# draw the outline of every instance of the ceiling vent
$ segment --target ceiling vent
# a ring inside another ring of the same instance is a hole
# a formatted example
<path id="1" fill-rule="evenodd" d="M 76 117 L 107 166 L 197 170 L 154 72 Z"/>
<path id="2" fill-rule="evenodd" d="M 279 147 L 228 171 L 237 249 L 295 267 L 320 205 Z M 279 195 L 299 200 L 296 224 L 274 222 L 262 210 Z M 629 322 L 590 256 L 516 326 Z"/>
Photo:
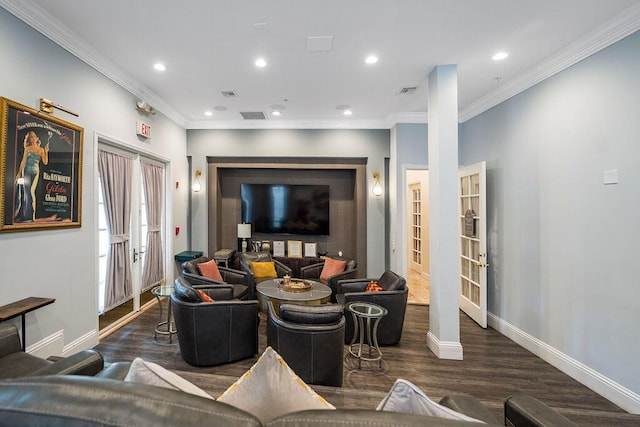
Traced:
<path id="1" fill-rule="evenodd" d="M 417 86 L 412 86 L 408 87 L 403 87 L 395 94 L 398 95 L 410 95 L 415 93 L 417 89 Z"/>
<path id="2" fill-rule="evenodd" d="M 245 120 L 266 120 L 266 116 L 263 112 L 257 111 L 259 112 L 240 112 L 240 113 Z"/>
<path id="3" fill-rule="evenodd" d="M 238 97 L 238 93 L 236 91 L 232 90 L 223 90 L 221 92 L 224 97 Z"/>

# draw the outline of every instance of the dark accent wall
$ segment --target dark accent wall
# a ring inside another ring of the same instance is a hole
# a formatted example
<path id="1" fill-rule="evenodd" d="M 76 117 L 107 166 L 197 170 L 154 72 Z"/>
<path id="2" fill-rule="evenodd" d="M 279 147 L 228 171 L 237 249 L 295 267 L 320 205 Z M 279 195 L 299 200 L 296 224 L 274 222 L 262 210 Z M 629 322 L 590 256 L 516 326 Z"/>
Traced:
<path id="1" fill-rule="evenodd" d="M 237 248 L 237 226 L 241 221 L 240 184 L 246 183 L 317 184 L 330 185 L 330 232 L 329 236 L 295 235 L 252 233 L 252 239 L 269 240 L 298 240 L 318 243 L 318 249 L 333 254 L 342 251 L 344 257 L 356 259 L 361 270 L 366 272 L 366 159 L 360 158 L 280 158 L 208 157 L 208 191 L 209 209 L 208 228 L 209 232 L 208 249 L 210 254 L 221 248 Z"/>

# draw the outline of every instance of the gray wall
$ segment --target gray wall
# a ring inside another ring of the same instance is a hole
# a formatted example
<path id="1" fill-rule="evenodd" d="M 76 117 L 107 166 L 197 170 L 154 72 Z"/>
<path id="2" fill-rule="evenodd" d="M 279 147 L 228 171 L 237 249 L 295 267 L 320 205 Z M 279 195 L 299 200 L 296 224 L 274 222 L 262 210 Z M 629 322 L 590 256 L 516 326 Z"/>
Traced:
<path id="1" fill-rule="evenodd" d="M 186 135 L 184 129 L 160 115 L 143 118 L 152 125 L 153 137 L 150 143 L 140 142 L 135 134 L 136 120 L 142 120 L 133 107 L 133 96 L 53 43 L 0 7 L 0 55 L 3 59 L 0 69 L 0 95 L 36 109 L 39 97 L 48 98 L 79 113 L 78 119 L 56 110 L 55 115 L 83 127 L 85 132 L 83 156 L 82 227 L 74 229 L 0 234 L 0 270 L 3 274 L 0 289 L 0 306 L 29 296 L 56 297 L 55 303 L 27 315 L 27 346 L 50 341 L 51 343 L 38 345 L 40 353 L 71 351 L 91 347 L 97 343 L 97 215 L 96 210 L 97 200 L 96 149 L 94 139 L 96 132 L 157 155 L 174 160 L 169 167 L 168 182 L 188 180 L 185 153 Z M 186 226 L 186 190 L 172 190 L 167 193 L 169 206 L 175 204 L 178 208 L 169 212 L 166 229 L 172 229 L 173 224 Z M 168 253 L 172 263 L 172 250 L 180 251 L 186 249 L 186 235 L 173 239 L 173 234 L 169 234 Z"/>
<path id="2" fill-rule="evenodd" d="M 460 135 L 460 160 L 462 165 L 487 160 L 488 185 L 489 309 L 495 316 L 494 326 L 515 336 L 525 334 L 524 343 L 595 389 L 606 390 L 607 378 L 622 386 L 610 399 L 626 393 L 632 396 L 624 404 L 630 410 L 640 411 L 640 341 L 637 333 L 640 314 L 638 268 L 635 260 L 639 247 L 636 235 L 637 214 L 640 210 L 640 142 L 640 34 L 636 33 L 462 125 Z M 618 185 L 603 185 L 603 171 L 617 168 L 619 180 Z"/>
<path id="3" fill-rule="evenodd" d="M 384 158 L 389 156 L 389 130 L 187 130 L 187 150 L 192 159 L 192 167 L 203 171 L 203 182 L 206 186 L 207 156 L 274 157 L 351 157 L 368 158 L 367 169 L 367 189 L 373 185 L 372 175 L 374 171 L 384 172 Z M 367 276 L 379 276 L 384 270 L 384 199 L 374 197 L 367 191 L 367 262 L 368 269 Z M 207 251 L 207 219 L 208 211 L 207 191 L 204 187 L 202 191 L 193 195 L 192 210 L 193 249 Z"/>

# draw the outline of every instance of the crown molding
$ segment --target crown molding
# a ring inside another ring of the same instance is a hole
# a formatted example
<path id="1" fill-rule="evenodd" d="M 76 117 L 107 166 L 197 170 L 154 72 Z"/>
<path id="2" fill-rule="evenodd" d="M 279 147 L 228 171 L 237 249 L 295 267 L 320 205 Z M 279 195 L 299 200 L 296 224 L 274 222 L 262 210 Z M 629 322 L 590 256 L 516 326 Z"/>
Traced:
<path id="1" fill-rule="evenodd" d="M 253 120 L 234 120 L 230 121 L 198 120 L 190 121 L 186 123 L 186 129 L 390 129 L 387 120 L 354 120 L 348 119 L 346 120 Z"/>
<path id="2" fill-rule="evenodd" d="M 85 42 L 75 33 L 69 29 L 34 2 L 30 0 L 0 0 L 0 6 L 52 41 L 78 58 L 135 96 L 147 102 L 160 112 L 180 125 L 184 127 L 187 120 L 174 108 L 151 90 L 132 77 L 122 68 L 118 67 L 96 50 Z"/>
<path id="3" fill-rule="evenodd" d="M 640 29 L 640 4 L 636 4 L 600 26 L 593 31 L 564 48 L 526 72 L 504 83 L 500 87 L 462 108 L 459 112 L 459 122 L 462 123 L 480 114 L 552 76 L 624 38 Z"/>
<path id="4" fill-rule="evenodd" d="M 408 123 L 413 123 L 424 124 L 428 123 L 428 114 L 425 110 L 425 112 L 414 112 L 394 113 L 389 115 L 386 120 L 389 128 L 390 128 L 397 124 Z"/>

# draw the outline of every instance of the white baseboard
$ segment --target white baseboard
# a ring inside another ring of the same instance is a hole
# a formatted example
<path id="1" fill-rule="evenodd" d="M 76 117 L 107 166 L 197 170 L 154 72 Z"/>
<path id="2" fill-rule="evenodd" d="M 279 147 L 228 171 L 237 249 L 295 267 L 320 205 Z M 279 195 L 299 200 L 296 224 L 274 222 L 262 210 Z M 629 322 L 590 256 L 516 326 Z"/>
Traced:
<path id="1" fill-rule="evenodd" d="M 613 381 L 600 373 L 523 331 L 492 313 L 488 313 L 488 324 L 493 328 L 523 347 L 576 380 L 630 413 L 640 414 L 640 395 Z"/>
<path id="2" fill-rule="evenodd" d="M 68 344 L 64 346 L 64 330 L 60 330 L 27 347 L 26 352 L 38 357 L 45 358 L 52 356 L 60 356 L 65 357 L 86 349 L 95 347 L 99 342 L 98 331 L 94 330 L 89 332 Z"/>
<path id="3" fill-rule="evenodd" d="M 446 342 L 440 341 L 430 330 L 427 335 L 427 345 L 430 350 L 440 359 L 455 360 L 463 360 L 463 351 L 462 346 L 460 342 Z"/>

